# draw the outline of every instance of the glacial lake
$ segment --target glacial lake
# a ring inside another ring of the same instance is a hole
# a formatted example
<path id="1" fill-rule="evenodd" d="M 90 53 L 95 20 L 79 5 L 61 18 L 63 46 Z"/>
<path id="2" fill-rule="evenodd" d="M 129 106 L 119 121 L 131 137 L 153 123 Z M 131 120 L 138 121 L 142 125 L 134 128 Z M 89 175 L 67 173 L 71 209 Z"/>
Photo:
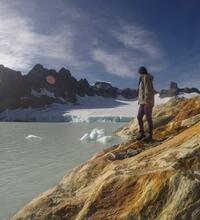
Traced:
<path id="1" fill-rule="evenodd" d="M 0 122 L 0 204 L 0 220 L 8 219 L 27 203 L 40 193 L 45 191 L 59 182 L 65 173 L 89 158 L 94 154 L 100 150 L 121 142 L 123 140 L 115 136 L 109 143 L 99 143 L 95 141 L 81 142 L 79 139 L 86 133 L 97 127 L 105 128 L 106 135 L 112 135 L 112 132 L 125 124 L 123 123 L 42 123 Z"/>

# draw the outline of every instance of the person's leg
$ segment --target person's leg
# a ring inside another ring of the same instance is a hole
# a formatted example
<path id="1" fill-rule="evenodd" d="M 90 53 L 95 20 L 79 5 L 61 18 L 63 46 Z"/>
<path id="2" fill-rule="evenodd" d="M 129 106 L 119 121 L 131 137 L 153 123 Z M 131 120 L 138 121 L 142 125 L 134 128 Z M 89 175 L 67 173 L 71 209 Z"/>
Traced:
<path id="1" fill-rule="evenodd" d="M 137 117 L 139 128 L 139 132 L 143 134 L 144 133 L 143 118 L 145 113 L 144 110 L 144 105 L 140 105 L 139 108 Z"/>
<path id="2" fill-rule="evenodd" d="M 153 106 L 146 105 L 144 106 L 144 110 L 146 117 L 147 121 L 149 130 L 148 131 L 151 137 L 152 137 L 153 133 L 153 125 L 152 114 Z"/>

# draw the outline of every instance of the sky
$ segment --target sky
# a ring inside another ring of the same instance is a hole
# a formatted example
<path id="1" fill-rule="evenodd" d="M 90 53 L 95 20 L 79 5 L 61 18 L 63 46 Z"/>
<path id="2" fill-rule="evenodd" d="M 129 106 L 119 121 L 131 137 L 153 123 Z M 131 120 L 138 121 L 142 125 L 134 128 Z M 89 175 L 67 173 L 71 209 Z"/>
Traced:
<path id="1" fill-rule="evenodd" d="M 62 67 L 68 68 L 77 79 L 83 78 L 87 78 L 91 84 L 97 81 L 104 81 L 111 82 L 113 86 L 121 88 L 129 87 L 136 88 L 138 79 L 138 75 L 137 71 L 140 66 L 146 66 L 148 70 L 154 77 L 154 84 L 156 89 L 168 88 L 170 81 L 175 81 L 182 87 L 195 87 L 200 88 L 200 15 L 199 11 L 200 5 L 200 0 L 169 0 L 167 1 L 155 0 L 46 0 L 0 0 L 0 64 L 26 74 L 35 64 L 39 63 L 47 68 L 59 70 Z"/>

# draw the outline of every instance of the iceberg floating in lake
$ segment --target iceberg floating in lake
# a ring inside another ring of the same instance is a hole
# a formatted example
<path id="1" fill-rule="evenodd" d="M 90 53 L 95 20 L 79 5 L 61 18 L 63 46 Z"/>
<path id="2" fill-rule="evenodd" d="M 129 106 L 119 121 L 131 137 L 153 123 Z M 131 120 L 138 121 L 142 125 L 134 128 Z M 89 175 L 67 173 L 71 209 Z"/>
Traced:
<path id="1" fill-rule="evenodd" d="M 97 142 L 105 144 L 106 143 L 110 142 L 112 140 L 112 136 L 106 136 L 105 134 L 105 130 L 102 128 L 96 127 L 98 128 L 94 128 L 90 133 L 85 133 L 80 139 L 80 141 L 97 141 Z"/>
<path id="2" fill-rule="evenodd" d="M 86 133 L 80 138 L 80 141 L 85 141 L 89 140 L 89 135 L 90 134 Z"/>
<path id="3" fill-rule="evenodd" d="M 28 141 L 33 141 L 42 140 L 42 137 L 37 136 L 35 135 L 29 134 L 31 135 L 27 135 L 25 139 L 30 140 Z"/>
<path id="4" fill-rule="evenodd" d="M 105 144 L 110 142 L 114 139 L 113 138 L 112 136 L 104 136 L 99 138 L 96 140 L 100 143 Z"/>
<path id="5" fill-rule="evenodd" d="M 102 128 L 94 128 L 91 132 L 89 136 L 90 140 L 96 140 L 104 136 L 105 134 L 105 130 Z"/>

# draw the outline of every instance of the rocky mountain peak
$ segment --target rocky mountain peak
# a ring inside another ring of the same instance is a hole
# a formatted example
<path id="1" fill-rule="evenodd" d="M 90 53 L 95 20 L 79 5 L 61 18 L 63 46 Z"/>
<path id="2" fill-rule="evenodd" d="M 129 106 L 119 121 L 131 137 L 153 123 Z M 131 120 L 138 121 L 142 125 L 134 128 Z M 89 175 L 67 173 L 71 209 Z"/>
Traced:
<path id="1" fill-rule="evenodd" d="M 37 64 L 29 71 L 28 75 L 34 74 L 38 74 L 44 72 L 46 69 L 42 66 L 44 65 L 38 64 Z"/>
<path id="2" fill-rule="evenodd" d="M 71 72 L 67 69 L 65 69 L 64 67 L 59 70 L 59 74 L 62 74 L 68 76 L 66 77 L 71 77 Z"/>

